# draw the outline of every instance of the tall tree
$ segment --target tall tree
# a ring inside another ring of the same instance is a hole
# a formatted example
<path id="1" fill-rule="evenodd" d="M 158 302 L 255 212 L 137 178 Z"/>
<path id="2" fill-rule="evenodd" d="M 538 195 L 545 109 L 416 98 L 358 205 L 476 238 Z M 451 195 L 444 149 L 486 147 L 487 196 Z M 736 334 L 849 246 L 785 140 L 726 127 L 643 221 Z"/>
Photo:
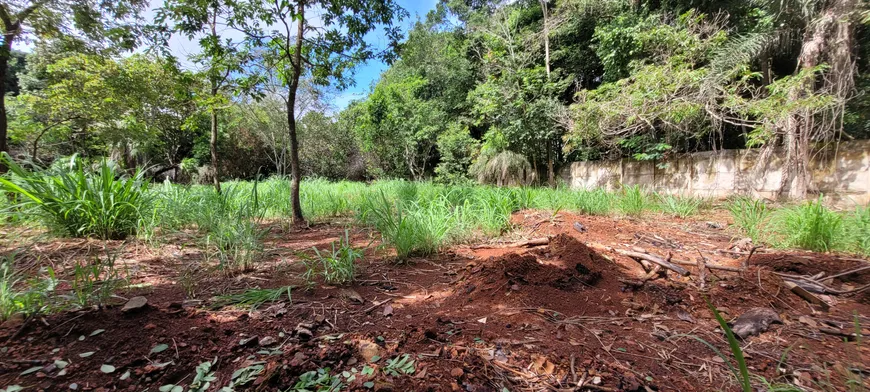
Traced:
<path id="1" fill-rule="evenodd" d="M 131 48 L 136 44 L 137 37 L 130 22 L 131 18 L 137 17 L 147 1 L 143 0 L 100 1 L 88 0 L 37 0 L 33 1 L 5 0 L 0 3 L 0 27 L 3 37 L 0 47 L 0 80 L 5 80 L 14 43 L 26 36 L 63 38 L 86 45 L 100 46 L 108 44 Z M 0 83 L 0 152 L 8 151 L 7 137 L 8 125 L 5 100 L 6 90 L 5 83 Z"/>
<path id="2" fill-rule="evenodd" d="M 273 67 L 277 69 L 281 80 L 287 88 L 287 111 L 290 148 L 291 178 L 291 204 L 294 223 L 304 222 L 299 196 L 300 172 L 296 105 L 297 93 L 302 75 L 308 72 L 314 82 L 323 85 L 334 84 L 341 89 L 353 83 L 352 76 L 354 67 L 364 62 L 379 57 L 390 62 L 401 35 L 394 23 L 403 18 L 407 13 L 393 0 L 366 1 L 352 0 L 286 0 L 282 1 L 248 0 L 237 3 L 239 7 L 230 23 L 237 29 L 245 33 L 251 46 L 265 49 L 264 55 Z M 384 26 L 386 36 L 390 43 L 389 49 L 378 53 L 372 45 L 366 41 L 366 35 L 379 26 Z M 305 12 L 313 10 L 318 13 L 317 18 L 309 18 Z"/>
<path id="3" fill-rule="evenodd" d="M 158 12 L 157 21 L 160 25 L 159 30 L 164 34 L 160 37 L 165 48 L 169 37 L 174 33 L 182 34 L 189 39 L 199 38 L 201 53 L 191 56 L 191 60 L 203 67 L 203 72 L 208 82 L 209 94 L 203 105 L 208 109 L 210 124 L 210 138 L 209 145 L 214 187 L 219 194 L 221 173 L 217 147 L 218 133 L 218 111 L 227 105 L 225 94 L 235 86 L 232 76 L 243 71 L 246 63 L 250 57 L 238 48 L 239 44 L 228 38 L 223 40 L 218 29 L 225 27 L 228 21 L 235 13 L 234 2 L 222 0 L 166 0 L 163 7 Z M 244 87 L 248 79 L 235 78 Z M 170 27 L 166 22 L 173 22 Z"/>

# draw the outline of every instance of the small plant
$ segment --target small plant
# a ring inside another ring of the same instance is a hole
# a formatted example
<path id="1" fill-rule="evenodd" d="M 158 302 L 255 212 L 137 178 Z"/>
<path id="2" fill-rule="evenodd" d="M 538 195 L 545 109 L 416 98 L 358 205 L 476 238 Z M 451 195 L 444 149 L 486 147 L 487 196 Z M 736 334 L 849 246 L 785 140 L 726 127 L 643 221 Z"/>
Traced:
<path id="1" fill-rule="evenodd" d="M 89 264 L 77 263 L 74 268 L 73 280 L 70 283 L 73 293 L 69 296 L 75 304 L 81 307 L 86 307 L 93 304 L 102 307 L 114 293 L 117 289 L 124 285 L 126 281 L 115 268 L 116 254 L 107 251 L 107 256 L 105 260 L 98 259 Z"/>
<path id="2" fill-rule="evenodd" d="M 624 215 L 636 218 L 642 216 L 649 206 L 648 198 L 647 194 L 640 186 L 637 185 L 633 186 L 624 186 L 617 201 L 617 207 Z"/>
<path id="3" fill-rule="evenodd" d="M 851 252 L 860 253 L 866 255 L 870 255 L 870 207 L 857 207 L 852 213 L 847 215 L 844 219 L 843 225 L 845 233 L 842 243 L 844 249 Z"/>
<path id="4" fill-rule="evenodd" d="M 319 273 L 326 284 L 347 284 L 353 282 L 355 278 L 356 271 L 355 262 L 363 257 L 363 252 L 352 247 L 349 236 L 349 231 L 345 229 L 345 236 L 337 241 L 332 242 L 331 247 L 331 251 L 321 251 L 314 247 L 315 257 L 307 263 L 307 271 L 305 275 L 306 280 L 310 280 L 319 268 Z"/>
<path id="5" fill-rule="evenodd" d="M 384 371 L 387 375 L 397 377 L 401 375 L 411 375 L 416 371 L 415 366 L 415 362 L 408 353 L 397 357 L 396 357 L 387 361 Z"/>
<path id="6" fill-rule="evenodd" d="M 292 286 L 285 286 L 272 289 L 251 289 L 240 293 L 217 296 L 213 304 L 214 308 L 218 308 L 232 305 L 235 306 L 248 307 L 250 311 L 254 311 L 262 305 L 268 302 L 278 302 L 286 293 L 287 301 L 292 301 L 292 293 L 291 295 Z"/>
<path id="7" fill-rule="evenodd" d="M 9 169 L 12 176 L 8 178 L 0 177 L 0 188 L 18 196 L 18 207 L 22 209 L 31 208 L 42 216 L 50 227 L 58 228 L 67 235 L 74 237 L 94 237 L 104 239 L 122 239 L 135 233 L 152 202 L 148 192 L 143 172 L 139 171 L 132 177 L 127 177 L 118 172 L 114 163 L 104 159 L 96 172 L 85 170 L 84 166 L 75 156 L 70 159 L 71 168 L 67 170 L 30 172 L 15 163 L 7 154 L 3 153 L 0 159 Z"/>
<path id="8" fill-rule="evenodd" d="M 288 392 L 338 392 L 343 386 L 340 378 L 336 376 L 331 375 L 329 368 L 321 368 L 314 371 L 310 371 L 301 375 L 295 385 L 286 391 Z"/>
<path id="9" fill-rule="evenodd" d="M 676 217 L 683 218 L 683 219 L 696 214 L 703 202 L 701 199 L 686 197 L 668 195 L 660 196 L 660 205 L 662 210 L 667 214 Z"/>
<path id="10" fill-rule="evenodd" d="M 52 269 L 47 269 L 48 276 L 42 279 L 38 278 L 26 279 L 14 271 L 14 254 L 10 254 L 0 258 L 0 321 L 5 321 L 18 313 L 27 318 L 49 310 L 50 304 L 49 299 L 56 286 L 56 280 Z"/>
<path id="11" fill-rule="evenodd" d="M 797 247 L 814 251 L 829 251 L 840 237 L 842 226 L 842 216 L 826 208 L 823 204 L 821 195 L 818 200 L 805 203 L 799 206 L 784 209 L 776 216 L 774 228 L 777 234 L 778 245 L 785 247 Z"/>
<path id="12" fill-rule="evenodd" d="M 765 202 L 761 200 L 756 200 L 746 197 L 740 197 L 730 202 L 727 207 L 735 223 L 742 231 L 746 235 L 755 242 L 759 242 L 762 240 L 761 235 L 762 225 L 768 216 L 770 212 Z"/>

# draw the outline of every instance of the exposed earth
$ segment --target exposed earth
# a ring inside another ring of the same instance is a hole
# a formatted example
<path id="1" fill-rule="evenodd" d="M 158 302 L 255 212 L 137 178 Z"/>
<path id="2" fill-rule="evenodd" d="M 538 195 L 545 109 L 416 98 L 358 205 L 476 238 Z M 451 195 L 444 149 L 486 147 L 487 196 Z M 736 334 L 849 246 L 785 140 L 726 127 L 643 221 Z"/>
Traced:
<path id="1" fill-rule="evenodd" d="M 647 274 L 639 262 L 617 251 L 649 252 L 676 261 L 696 263 L 702 257 L 709 265 L 742 268 L 753 246 L 739 239 L 726 225 L 728 217 L 712 215 L 691 221 L 660 217 L 644 220 L 526 211 L 514 215 L 515 231 L 490 243 L 458 246 L 431 257 L 416 258 L 406 265 L 395 265 L 387 252 L 372 245 L 374 234 L 363 228 L 350 231 L 355 245 L 369 247 L 360 266 L 357 283 L 349 287 L 305 286 L 298 276 L 305 270 L 298 253 L 325 247 L 344 234 L 345 227 L 337 223 L 285 229 L 276 224 L 267 243 L 267 259 L 251 272 L 231 277 L 196 266 L 210 262 L 204 254 L 178 237 L 173 245 L 153 247 L 141 242 L 111 243 L 135 288 L 118 294 L 115 306 L 56 314 L 22 324 L 21 320 L 8 321 L 0 329 L 0 386 L 21 385 L 30 390 L 155 391 L 168 384 L 190 385 L 201 362 L 212 361 L 215 377 L 210 390 L 236 383 L 236 390 L 288 390 L 304 372 L 328 368 L 348 390 L 413 391 L 681 391 L 740 390 L 726 362 L 699 339 L 709 342 L 731 360 L 728 342 L 705 301 L 706 297 L 729 322 L 753 308 L 771 308 L 782 322 L 741 342 L 751 372 L 772 382 L 787 381 L 810 390 L 846 390 L 849 379 L 865 381 L 870 350 L 855 339 L 856 328 L 866 337 L 870 323 L 870 293 L 820 296 L 829 306 L 814 305 L 785 288 L 776 272 L 797 275 L 834 274 L 863 266 L 868 262 L 845 255 L 757 249 L 740 272 L 709 268 L 702 292 L 696 266 L 685 265 L 691 276 Z M 20 252 L 19 268 L 53 265 L 60 276 L 69 276 L 72 263 L 106 254 L 100 240 L 47 240 Z M 292 300 L 265 304 L 256 310 L 213 306 L 214 295 L 292 285 Z M 848 289 L 870 283 L 870 270 L 827 280 L 828 286 Z M 412 372 L 387 372 L 389 360 L 405 354 L 415 361 Z M 144 296 L 148 303 L 139 309 L 121 311 L 128 298 Z M 531 238 L 549 238 L 549 243 L 539 246 L 507 246 Z M 581 222 L 586 232 L 575 230 L 574 223 Z"/>

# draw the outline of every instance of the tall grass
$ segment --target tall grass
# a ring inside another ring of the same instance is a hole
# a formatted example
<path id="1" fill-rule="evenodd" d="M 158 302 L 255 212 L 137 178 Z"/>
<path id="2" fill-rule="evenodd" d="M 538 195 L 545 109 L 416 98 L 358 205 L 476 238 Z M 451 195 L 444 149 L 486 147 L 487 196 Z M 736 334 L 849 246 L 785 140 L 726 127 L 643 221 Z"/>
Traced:
<path id="1" fill-rule="evenodd" d="M 638 217 L 642 216 L 644 212 L 650 208 L 651 204 L 647 193 L 644 189 L 637 185 L 633 186 L 624 186 L 620 192 L 617 201 L 618 210 L 624 215 L 632 217 Z"/>
<path id="2" fill-rule="evenodd" d="M 773 227 L 777 234 L 775 238 L 776 245 L 782 247 L 794 247 L 823 252 L 831 250 L 842 234 L 843 217 L 825 207 L 820 195 L 819 199 L 796 206 L 786 208 L 777 212 L 773 222 Z"/>
<path id="3" fill-rule="evenodd" d="M 406 205 L 401 202 L 392 203 L 383 191 L 373 195 L 367 195 L 361 205 L 362 221 L 371 222 L 387 242 L 395 248 L 398 260 L 405 260 L 411 256 L 424 256 L 437 252 L 443 245 L 449 228 L 450 216 L 447 211 L 436 207 L 423 208 L 414 204 Z"/>
<path id="4" fill-rule="evenodd" d="M 853 212 L 846 215 L 843 220 L 844 234 L 840 243 L 843 249 L 850 252 L 860 253 L 866 255 L 870 255 L 870 207 L 857 207 Z"/>
<path id="5" fill-rule="evenodd" d="M 746 235 L 756 243 L 761 241 L 762 226 L 769 215 L 770 211 L 763 200 L 756 200 L 746 197 L 741 197 L 731 201 L 727 207 L 735 223 L 742 231 Z"/>
<path id="6" fill-rule="evenodd" d="M 602 189 L 597 189 L 593 190 L 584 190 L 576 193 L 574 206 L 582 213 L 590 215 L 607 215 L 611 213 L 613 209 L 614 197 L 612 194 Z"/>
<path id="7" fill-rule="evenodd" d="M 140 225 L 143 215 L 148 215 L 152 202 L 143 173 L 139 170 L 132 176 L 123 175 L 111 161 L 102 160 L 96 170 L 86 169 L 84 164 L 74 156 L 67 169 L 28 171 L 17 164 L 4 152 L 0 158 L 12 174 L 6 178 L 0 177 L 0 186 L 5 191 L 16 195 L 18 199 L 16 207 L 37 213 L 49 227 L 57 229 L 66 235 L 74 237 L 95 237 L 103 239 L 123 239 L 136 233 Z"/>
<path id="8" fill-rule="evenodd" d="M 320 250 L 313 246 L 315 256 L 307 260 L 307 271 L 305 275 L 306 280 L 310 280 L 314 275 L 320 275 L 326 284 L 347 284 L 353 282 L 356 276 L 356 262 L 363 257 L 363 252 L 352 247 L 349 235 L 349 230 L 345 230 L 345 236 L 337 241 L 332 242 L 331 246 L 331 250 Z"/>
<path id="9" fill-rule="evenodd" d="M 688 197 L 668 195 L 659 195 L 659 206 L 663 212 L 671 216 L 682 218 L 684 219 L 697 213 L 703 203 L 703 199 Z"/>

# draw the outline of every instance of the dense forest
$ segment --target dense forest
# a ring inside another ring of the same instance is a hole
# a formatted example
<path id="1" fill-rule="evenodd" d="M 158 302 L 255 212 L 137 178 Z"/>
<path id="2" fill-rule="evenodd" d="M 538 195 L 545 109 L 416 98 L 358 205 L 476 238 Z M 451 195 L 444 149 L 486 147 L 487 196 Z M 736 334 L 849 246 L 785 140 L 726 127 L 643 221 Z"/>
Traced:
<path id="1" fill-rule="evenodd" d="M 113 4 L 102 2 L 4 2 L 0 7 L 4 37 L 0 68 L 5 80 L 0 127 L 1 149 L 45 167 L 61 156 L 111 157 L 125 168 L 146 168 L 154 178 L 220 184 L 219 180 L 271 175 L 358 179 L 391 178 L 433 179 L 451 183 L 471 181 L 500 184 L 534 183 L 555 185 L 560 168 L 573 161 L 629 157 L 640 160 L 661 160 L 679 153 L 726 148 L 761 147 L 765 158 L 781 150 L 791 170 L 781 189 L 796 198 L 810 192 L 806 164 L 816 145 L 870 136 L 870 72 L 867 5 L 864 1 L 549 0 L 442 0 L 432 12 L 415 21 L 394 1 L 364 2 L 329 1 L 293 4 L 218 0 L 168 0 L 147 19 L 147 2 L 128 0 Z M 338 91 L 354 83 L 354 67 L 377 58 L 390 64 L 364 98 L 339 109 L 332 103 Z M 175 35 L 198 42 L 199 50 L 189 58 L 175 58 L 165 44 Z M 302 19 L 308 10 L 321 25 L 286 23 L 293 18 Z M 370 45 L 368 36 L 383 35 L 387 44 Z M 12 49 L 21 42 L 31 44 L 27 53 Z"/>

